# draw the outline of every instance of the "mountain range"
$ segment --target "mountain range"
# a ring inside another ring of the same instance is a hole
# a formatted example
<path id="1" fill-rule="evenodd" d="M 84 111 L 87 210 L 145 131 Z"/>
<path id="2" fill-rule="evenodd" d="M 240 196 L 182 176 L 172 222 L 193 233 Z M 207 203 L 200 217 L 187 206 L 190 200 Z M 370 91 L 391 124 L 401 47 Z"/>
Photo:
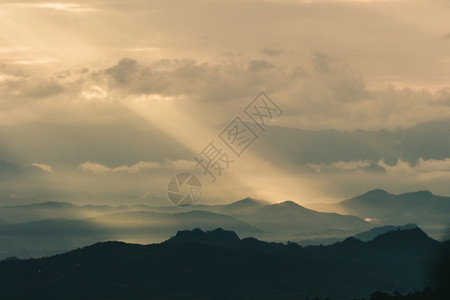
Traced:
<path id="1" fill-rule="evenodd" d="M 450 197 L 446 197 L 435 195 L 428 191 L 422 191 L 399 194 L 399 195 L 392 194 L 380 189 L 376 189 L 361 195 L 341 202 L 337 205 L 347 213 L 359 216 L 365 219 L 371 219 L 375 223 L 381 225 L 400 225 L 408 223 L 415 223 L 431 234 L 442 233 L 447 229 L 450 224 L 449 220 L 450 210 Z"/>
<path id="2" fill-rule="evenodd" d="M 359 196 L 334 204 L 330 204 L 330 210 L 337 207 L 341 210 L 345 210 L 347 214 L 317 211 L 300 205 L 292 201 L 286 201 L 274 204 L 252 198 L 248 198 L 226 205 L 201 205 L 185 208 L 170 206 L 153 207 L 144 205 L 128 206 L 90 205 L 79 206 L 64 202 L 49 202 L 15 206 L 0 206 L 0 259 L 13 255 L 21 257 L 37 257 L 54 254 L 91 244 L 98 241 L 117 240 L 135 243 L 148 243 L 161 242 L 168 236 L 179 230 L 191 230 L 198 227 L 205 231 L 220 227 L 229 229 L 244 237 L 251 236 L 259 239 L 280 242 L 292 241 L 299 242 L 303 245 L 328 244 L 343 240 L 347 237 L 382 226 L 397 226 L 409 223 L 417 224 L 435 238 L 443 238 L 448 221 L 450 198 L 434 195 L 429 192 L 421 192 L 393 195 L 381 190 L 373 190 Z M 369 232 L 364 240 L 372 238 L 374 233 Z M 375 229 L 377 234 L 393 227 L 385 229 Z"/>
<path id="3" fill-rule="evenodd" d="M 367 298 L 375 291 L 388 292 L 397 291 L 404 293 L 423 289 L 430 282 L 426 276 L 431 260 L 446 243 L 438 242 L 429 237 L 419 228 L 388 231 L 367 242 L 352 238 L 327 246 L 313 246 L 303 247 L 295 243 L 264 242 L 254 238 L 239 238 L 235 232 L 218 229 L 206 232 L 199 229 L 180 231 L 174 236 L 162 243 L 149 245 L 129 244 L 121 242 L 102 242 L 62 254 L 44 258 L 23 260 L 11 258 L 0 262 L 0 285 L 3 297 L 10 299 L 227 299 L 304 299 L 318 297 L 337 300 L 342 299 Z"/>

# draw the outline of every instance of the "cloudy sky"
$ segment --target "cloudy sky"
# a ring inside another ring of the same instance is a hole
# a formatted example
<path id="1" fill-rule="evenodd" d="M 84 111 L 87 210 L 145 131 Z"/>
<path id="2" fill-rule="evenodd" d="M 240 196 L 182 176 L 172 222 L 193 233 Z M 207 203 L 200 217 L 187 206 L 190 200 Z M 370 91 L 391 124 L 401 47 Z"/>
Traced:
<path id="1" fill-rule="evenodd" d="M 397 193 L 426 189 L 438 194 L 450 196 L 450 39 L 450 2 L 446 0 L 415 1 L 405 0 L 272 0 L 99 1 L 72 2 L 0 1 L 0 204 L 19 204 L 40 201 L 65 201 L 81 203 L 168 205 L 166 186 L 171 177 L 180 172 L 192 172 L 201 179 L 203 187 L 202 203 L 230 202 L 249 196 L 274 201 L 294 200 L 301 204 L 345 199 L 374 188 L 381 188 Z M 259 136 L 239 157 L 220 141 L 220 133 L 238 116 Z M 233 161 L 214 183 L 193 160 L 212 140 Z M 248 119 L 243 109 L 264 90 L 283 111 L 281 116 L 271 119 L 263 131 Z"/>

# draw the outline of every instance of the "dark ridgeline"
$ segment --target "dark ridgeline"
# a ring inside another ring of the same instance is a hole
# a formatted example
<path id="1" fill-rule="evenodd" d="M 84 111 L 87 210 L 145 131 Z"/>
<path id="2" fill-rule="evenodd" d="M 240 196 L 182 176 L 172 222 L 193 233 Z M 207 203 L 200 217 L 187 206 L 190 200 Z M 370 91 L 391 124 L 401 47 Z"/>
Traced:
<path id="1" fill-rule="evenodd" d="M 0 279 L 1 299 L 302 299 L 327 298 L 335 300 L 368 297 L 376 290 L 384 291 L 372 294 L 371 299 L 432 299 L 418 296 L 437 296 L 430 290 L 413 294 L 408 298 L 401 297 L 409 292 L 422 291 L 427 283 L 423 275 L 431 257 L 437 253 L 442 244 L 430 238 L 419 228 L 387 232 L 368 242 L 350 238 L 330 246 L 314 246 L 302 247 L 294 243 L 285 244 L 264 242 L 253 238 L 240 239 L 234 232 L 219 229 L 207 232 L 197 229 L 190 231 L 181 231 L 175 236 L 160 244 L 144 245 L 109 242 L 99 243 L 63 254 L 45 258 L 24 260 L 12 259 L 0 262 Z M 446 268 L 441 267 L 436 287 L 442 291 L 448 281 L 448 255 Z M 399 291 L 396 296 L 389 296 L 386 292 Z M 448 242 L 444 244 L 448 254 Z"/>

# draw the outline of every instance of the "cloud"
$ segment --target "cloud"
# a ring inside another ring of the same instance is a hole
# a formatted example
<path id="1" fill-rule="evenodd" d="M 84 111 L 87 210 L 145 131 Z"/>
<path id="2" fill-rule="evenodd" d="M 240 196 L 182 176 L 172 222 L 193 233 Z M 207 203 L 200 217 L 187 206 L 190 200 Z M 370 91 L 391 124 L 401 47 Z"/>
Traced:
<path id="1" fill-rule="evenodd" d="M 37 74 L 32 75 L 0 73 L 0 90 L 5 98 L 3 100 L 4 104 L 8 98 L 22 99 L 27 98 L 47 98 L 62 93 L 66 90 L 63 84 L 55 79 L 42 77 Z M 10 104 L 14 104 L 15 101 L 11 101 Z"/>
<path id="2" fill-rule="evenodd" d="M 162 99 L 173 99 L 180 106 L 190 103 L 202 104 L 202 109 L 213 109 L 211 105 L 219 104 L 221 108 L 214 117 L 216 123 L 227 122 L 226 118 L 239 112 L 239 103 L 252 98 L 263 88 L 286 110 L 285 116 L 275 121 L 277 125 L 308 129 L 338 129 L 345 130 L 366 129 L 375 130 L 383 128 L 391 130 L 400 126 L 407 127 L 433 120 L 450 118 L 450 90 L 444 89 L 433 92 L 425 89 L 417 90 L 389 85 L 379 89 L 369 89 L 363 76 L 347 68 L 344 62 L 333 56 L 323 52 L 314 52 L 309 64 L 300 65 L 293 63 L 289 66 L 281 64 L 270 59 L 226 60 L 216 64 L 187 59 L 177 60 L 167 59 L 145 62 L 130 58 L 121 59 L 113 66 L 82 72 L 78 69 L 58 71 L 51 76 L 43 76 L 38 73 L 20 71 L 0 67 L 0 90 L 5 97 L 0 105 L 9 110 L 9 117 L 5 115 L 1 122 L 22 122 L 28 117 L 32 122 L 40 118 L 60 119 L 65 121 L 83 116 L 84 120 L 102 120 L 99 115 L 110 121 L 120 114 L 119 102 L 147 95 L 156 95 Z M 203 114 L 204 121 L 210 123 L 212 118 L 210 114 Z M 108 108 L 115 112 L 106 114 Z"/>
<path id="3" fill-rule="evenodd" d="M 241 112 L 243 108 L 263 87 L 285 113 L 250 150 L 266 161 L 301 177 L 308 164 L 320 171 L 310 175 L 327 189 L 336 182 L 335 191 L 354 194 L 373 185 L 392 185 L 399 189 L 415 185 L 445 190 L 446 166 L 448 138 L 450 111 L 449 68 L 445 61 L 450 49 L 448 39 L 443 37 L 442 28 L 450 28 L 448 7 L 441 4 L 426 6 L 414 1 L 394 1 L 388 5 L 374 1 L 232 1 L 225 2 L 175 0 L 172 6 L 161 0 L 149 2 L 137 0 L 131 3 L 118 1 L 64 2 L 28 1 L 0 6 L 1 38 L 4 45 L 0 50 L 0 158 L 24 166 L 44 162 L 59 172 L 50 174 L 35 167 L 33 180 L 11 181 L 0 188 L 17 194 L 30 188 L 29 195 L 36 195 L 44 189 L 87 193 L 78 199 L 97 199 L 97 195 L 125 194 L 131 198 L 148 189 L 163 190 L 167 182 L 161 178 L 178 169 L 192 169 L 192 151 L 181 144 L 180 140 L 201 139 L 199 132 L 182 133 L 188 126 L 180 120 L 190 119 L 214 134 Z M 145 120 L 127 104 L 143 101 L 152 111 L 153 119 Z M 168 125 L 177 138 L 160 129 Z M 422 17 L 433 16 L 433 23 Z M 407 177 L 397 176 L 403 169 Z M 242 168 L 249 167 L 242 159 Z"/>
<path id="4" fill-rule="evenodd" d="M 332 2 L 341 3 L 370 3 L 385 2 L 389 2 L 393 0 L 280 0 L 282 1 L 276 0 L 259 0 L 263 2 L 276 3 L 284 3 L 301 4 L 305 4 L 326 3 L 334 3 Z M 409 1 L 407 0 L 397 0 L 400 1 Z"/>
<path id="5" fill-rule="evenodd" d="M 450 118 L 450 107 L 448 106 L 449 90 L 445 88 L 437 91 L 422 89 L 417 90 L 389 85 L 379 89 L 369 89 L 363 77 L 326 57 L 321 56 L 315 58 L 314 72 L 309 71 L 303 76 L 291 81 L 290 85 L 285 85 L 283 90 L 278 91 L 277 98 L 286 100 L 283 104 L 286 110 L 286 114 L 280 124 L 297 128 L 312 129 L 338 129 L 347 130 L 364 129 L 375 130 L 383 128 L 392 130 L 399 126 L 406 127 L 411 127 L 417 124 L 435 120 L 441 120 Z"/>
<path id="6" fill-rule="evenodd" d="M 330 64 L 331 62 L 331 60 L 328 54 L 323 52 L 315 52 L 313 58 L 313 64 L 316 70 L 317 70 L 320 72 L 325 73 L 330 72 L 331 68 Z"/>
<path id="7" fill-rule="evenodd" d="M 101 100 L 107 98 L 108 94 L 105 90 L 98 86 L 93 86 L 88 89 L 82 92 L 82 96 L 87 99 L 90 100 L 97 99 Z"/>
<path id="8" fill-rule="evenodd" d="M 448 185 L 450 178 L 450 159 L 446 158 L 441 160 L 420 158 L 417 164 L 406 162 L 400 159 L 394 164 L 388 164 L 382 160 L 376 163 L 379 167 L 384 168 L 374 172 L 365 170 L 371 163 L 363 161 L 352 161 L 326 165 L 321 164 L 313 165 L 319 171 L 310 175 L 311 183 L 317 184 L 317 188 L 326 190 L 329 195 L 339 198 L 343 200 L 376 188 L 384 189 L 394 193 L 402 193 L 420 190 L 428 190 L 440 195 L 446 195 L 450 194 L 450 189 Z"/>
<path id="9" fill-rule="evenodd" d="M 18 60 L 10 62 L 13 64 L 24 65 L 29 65 L 44 64 L 57 62 L 58 61 L 52 58 L 40 58 L 40 59 L 22 60 Z"/>
<path id="10" fill-rule="evenodd" d="M 126 58 L 121 60 L 114 66 L 98 72 L 96 76 L 101 80 L 103 74 L 107 80 L 109 89 L 122 94 L 130 95 L 157 94 L 163 97 L 176 97 L 181 96 L 197 102 L 207 102 L 222 103 L 234 101 L 243 97 L 254 97 L 266 85 L 269 89 L 283 80 L 283 76 L 279 76 L 280 69 L 275 67 L 269 60 L 250 60 L 238 63 L 231 60 L 216 64 L 188 59 L 178 60 L 165 59 L 148 63 L 142 63 L 130 58 Z M 275 80 L 269 82 L 265 81 L 265 76 L 269 76 Z"/>
<path id="11" fill-rule="evenodd" d="M 115 81 L 116 82 L 120 84 L 125 84 L 130 83 L 136 74 L 138 72 L 139 68 L 137 61 L 130 58 L 125 58 L 116 63 L 118 64 L 114 66 L 105 70 L 105 73 L 111 76 Z"/>
<path id="12" fill-rule="evenodd" d="M 307 166 L 314 170 L 315 172 L 320 173 L 334 173 L 351 172 L 362 171 L 366 172 L 385 173 L 386 171 L 384 167 L 380 166 L 380 162 L 364 161 L 358 160 L 360 161 L 340 161 L 329 164 L 323 164 L 325 163 L 317 164 L 308 164 Z"/>
<path id="13" fill-rule="evenodd" d="M 104 119 L 111 120 L 122 114 L 125 109 L 119 103 L 147 95 L 156 95 L 161 99 L 173 99 L 176 106 L 180 107 L 189 103 L 202 105 L 201 109 L 210 110 L 216 104 L 222 106 L 214 117 L 204 112 L 203 117 L 205 122 L 226 122 L 230 116 L 239 112 L 239 105 L 235 105 L 252 98 L 264 88 L 287 113 L 274 124 L 284 126 L 308 129 L 332 129 L 349 130 L 362 129 L 377 130 L 382 128 L 392 130 L 399 126 L 408 127 L 433 120 L 450 118 L 450 90 L 442 89 L 435 92 L 426 89 L 416 90 L 388 85 L 380 89 L 369 89 L 363 76 L 347 68 L 344 62 L 333 56 L 323 52 L 314 52 L 309 64 L 300 65 L 293 63 L 287 66 L 269 59 L 225 60 L 216 64 L 187 59 L 177 60 L 167 59 L 145 62 L 130 58 L 121 59 L 113 66 L 82 72 L 78 69 L 58 71 L 51 76 L 43 76 L 38 73 L 20 71 L 0 67 L 0 90 L 5 97 L 0 104 L 9 113 L 0 119 L 2 123 L 32 121 L 51 119 L 64 121 L 79 118 L 93 122 Z"/>
<path id="14" fill-rule="evenodd" d="M 167 167 L 178 170 L 192 170 L 196 168 L 196 165 L 197 163 L 193 161 L 181 160 L 182 159 L 176 160 L 170 160 L 166 159 L 163 164 Z"/>
<path id="15" fill-rule="evenodd" d="M 251 60 L 249 63 L 248 70 L 251 72 L 258 72 L 267 69 L 271 69 L 275 66 L 274 65 L 266 60 Z"/>
<path id="16" fill-rule="evenodd" d="M 307 130 L 282 127 L 272 127 L 265 134 L 252 148 L 257 154 L 274 163 L 284 168 L 289 169 L 295 166 L 296 170 L 308 165 L 317 171 L 321 168 L 325 171 L 341 171 L 347 169 L 360 169 L 364 171 L 382 171 L 377 165 L 381 161 L 392 166 L 400 160 L 405 161 L 414 166 L 418 163 L 420 158 L 427 159 L 444 160 L 449 154 L 450 137 L 448 131 L 450 120 L 444 121 L 436 121 L 420 124 L 410 128 L 398 128 L 391 130 L 384 129 L 375 131 L 363 130 L 348 131 L 334 130 Z M 338 162 L 344 164 L 339 166 Z"/>
<path id="17" fill-rule="evenodd" d="M 119 172 L 134 173 L 139 172 L 144 170 L 153 169 L 169 168 L 178 169 L 191 169 L 195 168 L 195 164 L 193 161 L 177 160 L 171 160 L 165 159 L 163 163 L 155 162 L 147 162 L 141 161 L 133 165 L 124 165 L 112 168 L 98 163 L 92 162 L 87 162 L 80 164 L 78 168 L 82 171 L 92 172 L 96 174 L 109 173 L 121 173 Z"/>
<path id="18" fill-rule="evenodd" d="M 16 76 L 9 74 L 0 74 L 0 84 L 4 84 L 4 83 L 17 81 L 21 79 L 21 77 Z"/>
<path id="19" fill-rule="evenodd" d="M 284 52 L 285 51 L 280 48 L 274 47 L 263 47 L 265 48 L 261 48 L 261 52 L 266 55 L 272 57 L 276 57 L 282 55 Z"/>
<path id="20" fill-rule="evenodd" d="M 53 171 L 51 166 L 46 164 L 33 163 L 32 166 L 34 166 L 39 168 L 44 171 L 51 173 Z"/>
<path id="21" fill-rule="evenodd" d="M 51 9 L 59 11 L 72 12 L 89 12 L 96 11 L 95 7 L 94 7 L 90 5 L 85 5 L 74 3 L 57 3 L 54 2 L 50 3 L 24 3 L 16 4 L 16 5 L 28 7 Z"/>
<path id="22" fill-rule="evenodd" d="M 113 168 L 108 167 L 97 163 L 88 162 L 84 163 L 79 166 L 79 169 L 83 171 L 89 171 L 95 173 L 116 172 L 124 172 L 133 173 L 138 172 L 144 169 L 152 169 L 159 168 L 163 167 L 158 163 L 154 162 L 143 162 L 141 161 L 137 163 L 137 164 L 129 166 L 125 165 Z"/>
<path id="23" fill-rule="evenodd" d="M 378 164 L 379 163 L 371 162 L 370 163 L 368 166 L 364 166 L 361 168 L 362 170 L 367 172 L 382 173 L 386 173 L 386 169 Z"/>
<path id="24" fill-rule="evenodd" d="M 434 159 L 427 159 L 419 158 L 418 162 L 414 165 L 408 163 L 401 160 L 398 161 L 396 165 L 392 166 L 386 166 L 390 172 L 402 172 L 421 173 L 425 174 L 430 173 L 440 174 L 441 173 L 450 173 L 450 158 L 446 158 L 442 160 Z"/>

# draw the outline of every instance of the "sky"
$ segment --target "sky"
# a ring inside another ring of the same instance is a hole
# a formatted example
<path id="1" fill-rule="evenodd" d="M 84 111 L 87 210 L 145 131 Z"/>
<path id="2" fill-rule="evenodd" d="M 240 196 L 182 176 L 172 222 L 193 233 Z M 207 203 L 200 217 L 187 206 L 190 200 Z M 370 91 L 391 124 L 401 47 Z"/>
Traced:
<path id="1" fill-rule="evenodd" d="M 446 0 L 415 1 L 363 0 L 245 0 L 105 1 L 95 0 L 70 2 L 0 1 L 0 204 L 9 205 L 48 201 L 65 201 L 82 204 L 129 204 L 170 205 L 167 195 L 167 184 L 172 176 L 181 172 L 196 174 L 203 185 L 202 204 L 227 203 L 250 196 L 275 202 L 292 200 L 301 204 L 339 201 L 379 187 L 393 193 L 427 190 L 450 197 L 450 137 L 447 130 L 450 124 L 450 2 Z M 239 155 L 235 155 L 219 136 L 237 116 L 259 136 Z M 233 163 L 213 181 L 194 160 L 213 140 Z M 263 130 L 248 118 L 244 110 L 263 90 L 280 109 Z"/>

